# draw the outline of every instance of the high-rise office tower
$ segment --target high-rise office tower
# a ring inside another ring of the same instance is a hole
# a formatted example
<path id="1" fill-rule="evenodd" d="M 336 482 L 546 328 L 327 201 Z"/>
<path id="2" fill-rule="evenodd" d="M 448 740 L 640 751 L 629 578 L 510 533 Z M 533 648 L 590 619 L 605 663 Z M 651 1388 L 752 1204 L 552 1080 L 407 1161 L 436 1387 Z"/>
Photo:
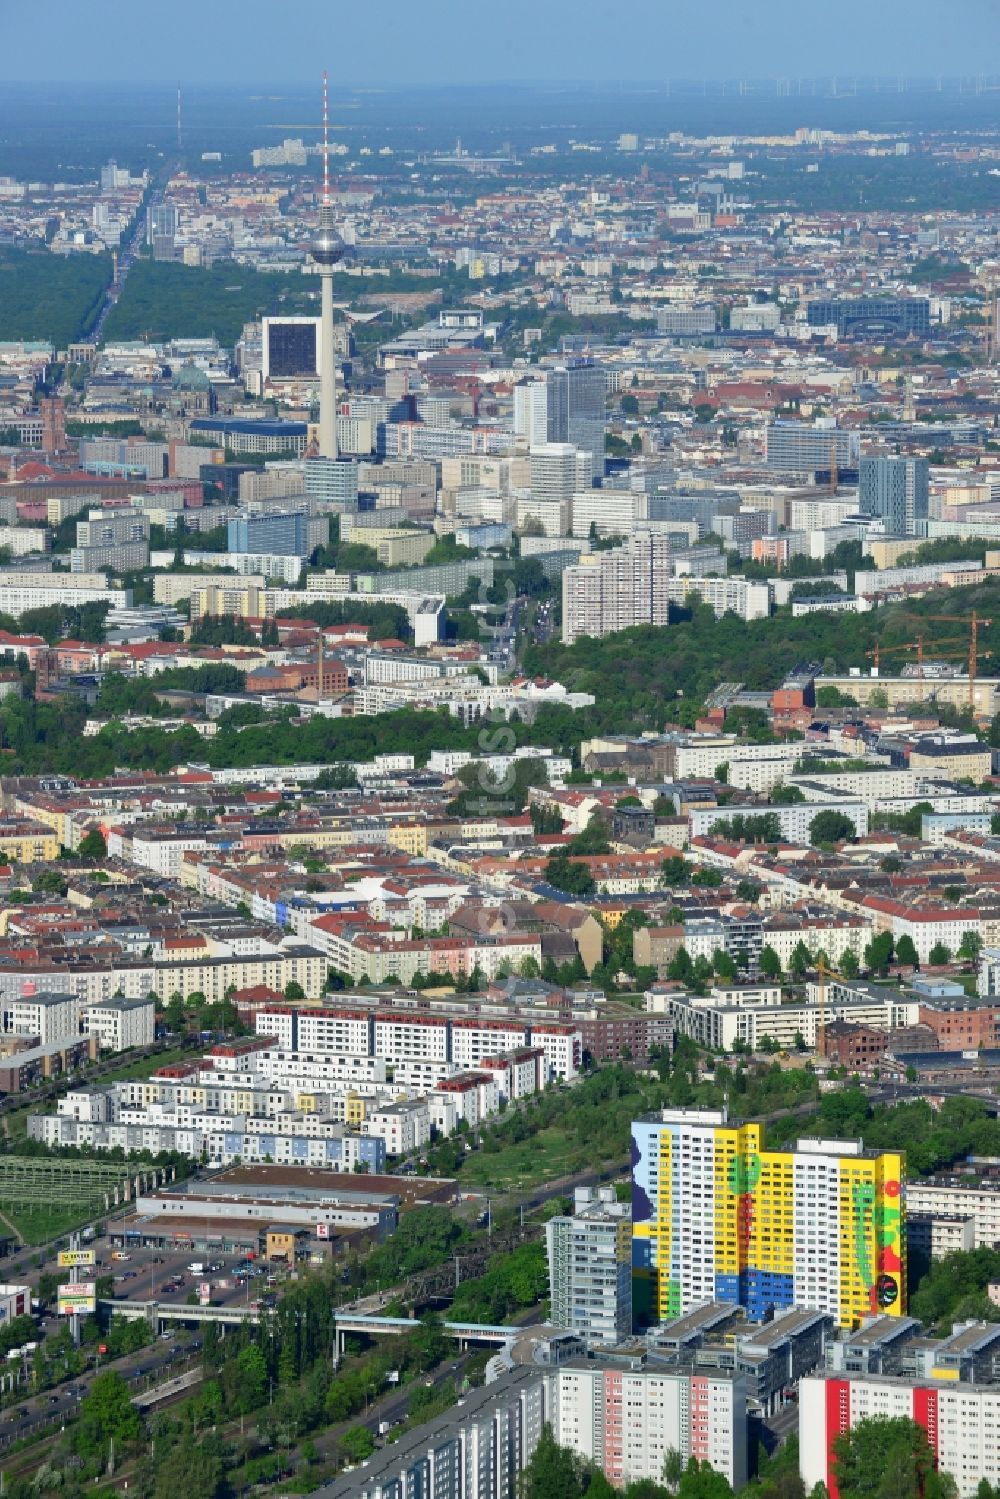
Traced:
<path id="1" fill-rule="evenodd" d="M 866 456 L 861 459 L 859 473 L 859 509 L 862 514 L 882 519 L 888 533 L 895 536 L 910 536 L 920 533 L 920 524 L 928 518 L 929 486 L 929 462 L 926 457 Z"/>
<path id="2" fill-rule="evenodd" d="M 638 625 L 667 625 L 669 621 L 669 600 L 671 573 L 671 547 L 669 538 L 654 532 L 637 532 L 623 546 L 592 554 L 563 572 L 563 612 L 562 641 L 568 645 L 583 634 L 596 638 Z"/>
<path id="3" fill-rule="evenodd" d="M 638 1320 L 662 1321 L 712 1299 L 737 1302 L 756 1320 L 779 1308 L 798 1307 L 830 1313 L 838 1325 L 850 1327 L 873 1314 L 903 1315 L 906 1309 L 905 1164 L 901 1153 L 864 1151 L 861 1141 L 800 1140 L 794 1148 L 765 1151 L 761 1124 L 730 1123 L 725 1111 L 679 1109 L 650 1115 L 632 1125 L 634 1306 Z"/>
<path id="4" fill-rule="evenodd" d="M 605 427 L 606 379 L 602 368 L 581 360 L 550 370 L 547 376 L 547 429 L 549 442 L 569 443 L 591 454 L 592 481 L 596 482 L 603 476 Z"/>
<path id="5" fill-rule="evenodd" d="M 333 277 L 336 266 L 343 257 L 344 248 L 334 226 L 329 174 L 328 79 L 325 71 L 323 77 L 323 194 L 321 203 L 319 232 L 310 252 L 319 269 L 321 280 L 321 330 L 319 457 L 331 459 L 337 458 L 336 401 L 336 385 L 333 310 Z"/>
<path id="6" fill-rule="evenodd" d="M 525 441 L 530 448 L 542 446 L 548 442 L 548 391 L 544 379 L 524 379 L 515 385 L 513 395 L 514 436 Z"/>
<path id="7" fill-rule="evenodd" d="M 176 204 L 162 201 L 147 208 L 147 224 L 146 243 L 152 246 L 157 239 L 174 239 L 178 233 L 179 221 L 179 213 Z"/>
<path id="8" fill-rule="evenodd" d="M 544 443 L 530 450 L 530 488 L 533 499 L 570 501 L 575 491 L 590 487 L 591 456 L 568 443 Z"/>
<path id="9" fill-rule="evenodd" d="M 598 1188 L 595 1195 L 588 1187 L 576 1190 L 574 1213 L 551 1218 L 546 1225 L 551 1304 L 551 1321 L 555 1326 L 571 1330 L 589 1342 L 618 1343 L 632 1334 L 631 1268 L 631 1208 L 617 1202 L 613 1188 Z"/>
<path id="10" fill-rule="evenodd" d="M 307 510 L 283 510 L 272 509 L 255 512 L 240 512 L 228 522 L 228 549 L 230 553 L 267 554 L 304 557 L 310 553 L 309 514 Z"/>
<path id="11" fill-rule="evenodd" d="M 773 470 L 830 473 L 834 456 L 838 471 L 857 468 L 860 438 L 856 432 L 838 428 L 833 420 L 824 418 L 810 424 L 801 421 L 777 420 L 766 426 L 766 466 Z"/>

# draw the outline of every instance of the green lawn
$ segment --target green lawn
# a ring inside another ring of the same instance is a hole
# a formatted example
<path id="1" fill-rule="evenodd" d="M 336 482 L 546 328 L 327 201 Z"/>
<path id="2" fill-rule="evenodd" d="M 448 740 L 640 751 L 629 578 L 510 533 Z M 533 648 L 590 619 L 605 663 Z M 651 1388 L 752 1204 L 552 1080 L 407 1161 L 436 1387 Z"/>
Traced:
<path id="1" fill-rule="evenodd" d="M 26 1247 L 48 1242 L 94 1221 L 95 1211 L 79 1205 L 73 1206 L 50 1206 L 40 1203 L 37 1209 L 12 1211 L 9 1207 L 3 1209 L 4 1218 L 14 1225 Z"/>
<path id="2" fill-rule="evenodd" d="M 103 1072 L 100 1081 L 115 1081 L 135 1078 L 148 1077 L 154 1070 L 185 1060 L 190 1060 L 201 1054 L 189 1048 L 179 1047 L 170 1050 L 145 1056 Z"/>
<path id="3" fill-rule="evenodd" d="M 572 1143 L 560 1129 L 554 1127 L 542 1131 L 529 1140 L 494 1151 L 481 1149 L 468 1156 L 459 1177 L 463 1187 L 478 1187 L 504 1191 L 537 1186 L 601 1163 L 593 1160 L 591 1152 Z"/>

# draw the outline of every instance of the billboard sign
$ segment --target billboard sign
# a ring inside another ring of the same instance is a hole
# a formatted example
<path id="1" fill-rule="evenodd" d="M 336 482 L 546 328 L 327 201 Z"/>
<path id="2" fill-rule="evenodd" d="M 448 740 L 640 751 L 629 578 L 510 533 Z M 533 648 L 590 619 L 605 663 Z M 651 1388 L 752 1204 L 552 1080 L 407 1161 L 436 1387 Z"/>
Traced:
<path id="1" fill-rule="evenodd" d="M 60 1251 L 58 1255 L 58 1264 L 60 1268 L 93 1267 L 96 1261 L 96 1255 L 94 1249 L 70 1250 Z"/>
<path id="2" fill-rule="evenodd" d="M 81 1282 L 74 1285 L 65 1285 L 58 1288 L 58 1312 L 59 1316 L 92 1314 L 96 1307 L 96 1282 Z"/>

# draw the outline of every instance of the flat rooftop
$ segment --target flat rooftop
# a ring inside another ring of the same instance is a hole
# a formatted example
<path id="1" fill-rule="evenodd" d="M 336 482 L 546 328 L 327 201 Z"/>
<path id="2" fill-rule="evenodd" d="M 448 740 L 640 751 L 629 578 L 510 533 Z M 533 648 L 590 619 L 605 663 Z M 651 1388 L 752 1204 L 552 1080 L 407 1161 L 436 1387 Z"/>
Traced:
<path id="1" fill-rule="evenodd" d="M 356 1196 L 369 1201 L 380 1197 L 397 1199 L 402 1210 L 428 1203 L 450 1204 L 458 1197 L 458 1185 L 453 1179 L 425 1178 L 397 1175 L 334 1172 L 321 1168 L 278 1165 L 236 1165 L 180 1186 L 185 1187 L 197 1186 L 201 1193 L 216 1191 L 221 1196 L 240 1192 L 257 1196 L 300 1194 L 304 1197 L 320 1195 L 328 1201 L 335 1196 L 347 1201 Z"/>

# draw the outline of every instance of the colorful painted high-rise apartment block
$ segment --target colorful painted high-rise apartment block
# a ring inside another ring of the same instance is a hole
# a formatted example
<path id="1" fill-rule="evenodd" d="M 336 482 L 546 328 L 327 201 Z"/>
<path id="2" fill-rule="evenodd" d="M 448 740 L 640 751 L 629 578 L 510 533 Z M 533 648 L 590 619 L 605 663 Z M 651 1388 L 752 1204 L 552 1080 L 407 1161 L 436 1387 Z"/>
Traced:
<path id="1" fill-rule="evenodd" d="M 791 1148 L 766 1150 L 761 1124 L 730 1122 L 725 1110 L 665 1110 L 634 1122 L 632 1132 L 633 1250 L 633 1305 L 636 1322 L 655 1323 L 684 1313 L 697 1304 L 713 1300 L 736 1301 L 755 1319 L 791 1306 L 829 1312 L 839 1326 L 850 1327 L 872 1313 L 903 1315 L 906 1306 L 905 1159 L 901 1153 L 866 1151 L 860 1140 L 801 1139 Z"/>

